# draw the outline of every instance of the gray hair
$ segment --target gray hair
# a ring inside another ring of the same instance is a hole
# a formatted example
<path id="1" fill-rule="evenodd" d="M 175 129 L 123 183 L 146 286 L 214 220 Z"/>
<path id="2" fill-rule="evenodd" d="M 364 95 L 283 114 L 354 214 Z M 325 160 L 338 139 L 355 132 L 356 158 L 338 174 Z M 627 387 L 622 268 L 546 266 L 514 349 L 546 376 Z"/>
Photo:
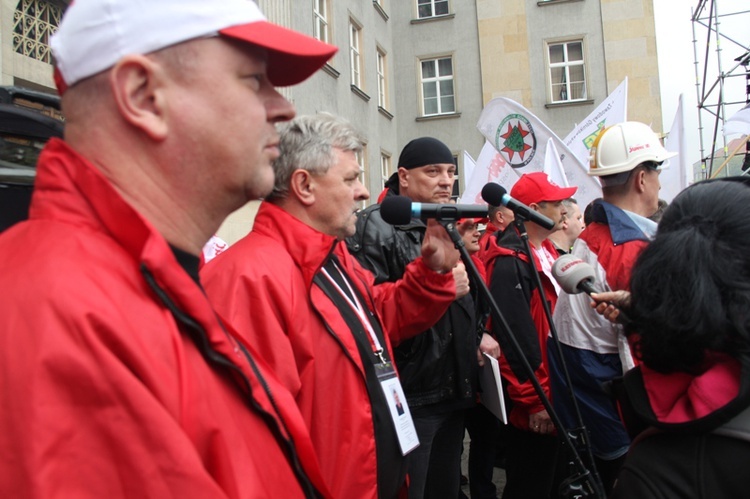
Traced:
<path id="1" fill-rule="evenodd" d="M 343 118 L 327 113 L 320 113 L 315 115 L 300 116 L 287 123 L 279 125 L 280 139 L 280 156 L 274 161 L 275 181 L 273 192 L 266 198 L 269 200 L 282 199 L 288 196 L 291 177 L 294 170 L 303 169 L 315 175 L 325 174 L 335 163 L 334 148 L 346 151 L 361 152 L 364 146 L 363 136 L 352 124 Z"/>
<path id="2" fill-rule="evenodd" d="M 577 205 L 578 203 L 576 199 L 571 197 L 562 201 L 562 204 L 567 208 L 572 208 L 572 205 L 575 204 Z"/>

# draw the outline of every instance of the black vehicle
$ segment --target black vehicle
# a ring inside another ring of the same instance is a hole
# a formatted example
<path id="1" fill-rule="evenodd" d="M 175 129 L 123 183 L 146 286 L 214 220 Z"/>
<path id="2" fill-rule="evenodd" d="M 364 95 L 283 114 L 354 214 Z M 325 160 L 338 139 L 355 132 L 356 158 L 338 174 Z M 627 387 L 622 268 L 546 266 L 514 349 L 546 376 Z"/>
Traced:
<path id="1" fill-rule="evenodd" d="M 63 137 L 64 121 L 61 114 L 59 97 L 45 93 L 12 86 L 0 87 L 0 232 L 17 222 L 27 218 L 36 171 L 36 162 L 43 147 L 50 137 Z"/>

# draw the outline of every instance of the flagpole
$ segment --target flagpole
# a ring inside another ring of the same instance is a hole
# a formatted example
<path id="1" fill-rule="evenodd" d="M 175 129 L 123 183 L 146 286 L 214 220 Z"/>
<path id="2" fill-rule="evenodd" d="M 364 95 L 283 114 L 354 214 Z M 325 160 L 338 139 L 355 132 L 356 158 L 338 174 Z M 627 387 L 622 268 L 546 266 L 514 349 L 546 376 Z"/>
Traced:
<path id="1" fill-rule="evenodd" d="M 737 153 L 742 148 L 750 141 L 750 134 L 745 137 L 745 138 L 738 146 L 722 164 L 718 169 L 710 178 L 712 179 L 717 177 L 717 176 L 723 169 L 728 163 Z"/>

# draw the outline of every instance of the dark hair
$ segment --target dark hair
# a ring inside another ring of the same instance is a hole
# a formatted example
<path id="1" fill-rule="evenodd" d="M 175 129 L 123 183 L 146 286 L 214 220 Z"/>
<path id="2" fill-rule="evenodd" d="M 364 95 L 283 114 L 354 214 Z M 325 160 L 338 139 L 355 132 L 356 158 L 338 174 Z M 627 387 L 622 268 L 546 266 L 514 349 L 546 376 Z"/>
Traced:
<path id="1" fill-rule="evenodd" d="M 678 195 L 664 213 L 655 239 L 640 255 L 634 267 L 631 279 L 632 300 L 630 313 L 633 323 L 625 327 L 628 334 L 636 333 L 635 353 L 649 368 L 662 372 L 680 371 L 695 374 L 702 372 L 706 365 L 706 353 L 722 352 L 736 358 L 750 353 L 750 219 L 739 207 L 750 205 L 750 183 L 734 179 L 696 183 Z"/>
<path id="2" fill-rule="evenodd" d="M 593 222 L 593 207 L 595 202 L 603 199 L 599 197 L 593 200 L 585 207 L 584 212 L 584 224 L 587 226 Z"/>

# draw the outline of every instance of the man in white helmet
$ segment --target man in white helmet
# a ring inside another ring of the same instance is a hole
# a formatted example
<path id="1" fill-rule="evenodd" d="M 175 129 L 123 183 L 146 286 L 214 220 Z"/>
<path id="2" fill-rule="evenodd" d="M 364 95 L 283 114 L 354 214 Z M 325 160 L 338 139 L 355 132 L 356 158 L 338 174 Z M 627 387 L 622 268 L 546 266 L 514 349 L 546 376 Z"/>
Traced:
<path id="1" fill-rule="evenodd" d="M 597 289 L 616 290 L 627 289 L 631 270 L 637 256 L 655 234 L 657 225 L 647 218 L 658 209 L 659 175 L 662 163 L 676 154 L 665 150 L 658 137 L 647 125 L 636 122 L 624 122 L 605 129 L 600 135 L 592 148 L 590 175 L 600 177 L 604 197 L 593 204 L 593 221 L 581 234 L 573 246 L 572 254 L 590 264 L 595 269 Z M 632 358 L 620 325 L 611 324 L 590 307 L 590 298 L 584 294 L 571 295 L 561 292 L 553 318 L 578 405 L 590 438 L 596 466 L 602 478 L 606 491 L 610 489 L 631 442 L 609 397 L 601 387 L 603 383 L 621 375 L 632 366 Z M 553 404 L 566 428 L 578 427 L 556 344 L 550 338 L 548 348 Z"/>

